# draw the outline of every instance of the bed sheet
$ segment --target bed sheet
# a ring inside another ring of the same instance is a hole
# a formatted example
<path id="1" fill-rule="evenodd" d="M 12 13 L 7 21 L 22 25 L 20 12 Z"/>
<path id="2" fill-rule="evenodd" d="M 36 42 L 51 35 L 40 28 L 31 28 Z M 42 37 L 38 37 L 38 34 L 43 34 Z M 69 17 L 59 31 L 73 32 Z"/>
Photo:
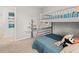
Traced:
<path id="1" fill-rule="evenodd" d="M 63 48 L 63 46 L 62 45 L 58 46 L 54 44 L 55 42 L 62 39 L 62 36 L 55 34 L 47 34 L 49 35 L 41 36 L 37 37 L 33 43 L 32 48 L 36 49 L 38 52 L 43 53 L 59 53 Z"/>
<path id="2" fill-rule="evenodd" d="M 79 53 L 79 43 L 75 44 L 73 44 L 64 48 L 61 52 L 62 53 Z"/>

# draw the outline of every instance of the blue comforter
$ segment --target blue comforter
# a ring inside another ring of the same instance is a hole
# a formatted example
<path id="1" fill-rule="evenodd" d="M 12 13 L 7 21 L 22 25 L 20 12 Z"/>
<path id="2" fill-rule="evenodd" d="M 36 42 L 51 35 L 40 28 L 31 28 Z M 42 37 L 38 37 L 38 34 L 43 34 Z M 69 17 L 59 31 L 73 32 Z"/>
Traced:
<path id="1" fill-rule="evenodd" d="M 47 34 L 49 35 L 41 36 L 37 37 L 33 43 L 32 48 L 35 49 L 40 53 L 59 53 L 63 48 L 63 46 L 62 45 L 58 46 L 57 47 L 54 43 L 57 41 L 61 40 L 62 38 L 62 36 L 61 35 L 53 34 Z"/>

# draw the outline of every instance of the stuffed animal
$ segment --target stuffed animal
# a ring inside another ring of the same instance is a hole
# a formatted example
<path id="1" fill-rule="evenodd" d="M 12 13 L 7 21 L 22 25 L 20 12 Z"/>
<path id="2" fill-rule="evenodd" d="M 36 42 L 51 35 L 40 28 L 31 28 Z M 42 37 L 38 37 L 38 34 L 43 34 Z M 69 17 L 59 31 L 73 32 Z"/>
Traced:
<path id="1" fill-rule="evenodd" d="M 63 47 L 68 46 L 74 43 L 73 35 L 71 34 L 67 34 L 69 35 L 65 35 L 61 41 L 58 41 L 54 43 L 58 46 L 60 46 L 62 43 Z"/>

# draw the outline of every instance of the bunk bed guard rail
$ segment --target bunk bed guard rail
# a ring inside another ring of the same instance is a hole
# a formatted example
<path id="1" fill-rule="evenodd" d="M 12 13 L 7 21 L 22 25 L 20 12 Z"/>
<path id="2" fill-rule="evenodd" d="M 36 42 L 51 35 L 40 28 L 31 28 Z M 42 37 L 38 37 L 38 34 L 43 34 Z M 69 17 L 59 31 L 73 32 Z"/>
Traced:
<path id="1" fill-rule="evenodd" d="M 66 18 L 64 19 L 73 18 L 78 18 L 79 16 L 79 8 L 77 7 L 69 7 L 71 8 L 62 9 L 64 10 L 59 10 L 45 14 L 42 14 L 42 16 L 41 20 L 45 20 L 52 19 L 52 20 L 57 19 L 62 19 Z"/>

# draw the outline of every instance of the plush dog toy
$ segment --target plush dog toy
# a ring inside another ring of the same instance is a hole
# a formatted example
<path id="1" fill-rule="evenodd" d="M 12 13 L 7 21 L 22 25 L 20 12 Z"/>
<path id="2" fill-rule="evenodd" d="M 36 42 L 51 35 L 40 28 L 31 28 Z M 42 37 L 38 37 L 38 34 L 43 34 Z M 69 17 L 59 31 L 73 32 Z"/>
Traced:
<path id="1" fill-rule="evenodd" d="M 61 41 L 58 41 L 54 43 L 58 46 L 60 46 L 62 43 L 63 47 L 68 46 L 74 43 L 73 35 L 71 34 L 67 34 L 69 35 L 65 35 Z"/>

